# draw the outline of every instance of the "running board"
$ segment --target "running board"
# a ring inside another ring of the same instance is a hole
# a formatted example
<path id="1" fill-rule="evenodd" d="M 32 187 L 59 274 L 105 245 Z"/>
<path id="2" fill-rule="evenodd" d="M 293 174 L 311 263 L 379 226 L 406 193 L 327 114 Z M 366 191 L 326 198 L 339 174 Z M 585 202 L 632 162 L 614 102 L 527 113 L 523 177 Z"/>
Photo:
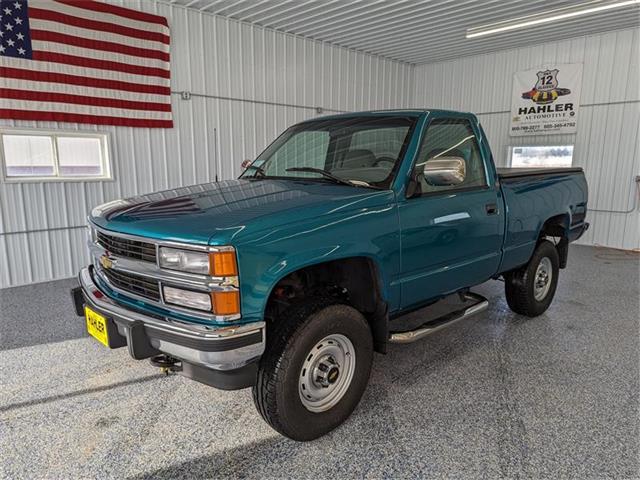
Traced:
<path id="1" fill-rule="evenodd" d="M 489 305 L 488 299 L 478 294 L 468 292 L 462 295 L 465 300 L 474 301 L 473 305 L 454 311 L 429 321 L 414 330 L 399 332 L 390 332 L 389 343 L 405 344 L 414 342 L 437 331 L 442 329 L 459 321 L 481 312 L 487 309 Z"/>

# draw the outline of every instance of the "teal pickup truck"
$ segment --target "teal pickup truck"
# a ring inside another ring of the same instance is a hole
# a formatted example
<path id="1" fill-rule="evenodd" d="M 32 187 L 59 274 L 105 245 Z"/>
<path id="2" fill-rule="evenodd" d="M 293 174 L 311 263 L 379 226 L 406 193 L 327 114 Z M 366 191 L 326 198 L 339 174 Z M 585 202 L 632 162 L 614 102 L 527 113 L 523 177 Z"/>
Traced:
<path id="1" fill-rule="evenodd" d="M 554 297 L 559 271 L 567 265 L 568 245 L 586 231 L 587 185 L 581 168 L 527 169 L 496 169 L 486 137 L 475 115 L 434 109 L 352 113 L 309 120 L 290 127 L 246 168 L 240 179 L 192 186 L 107 203 L 92 210 L 89 220 L 90 265 L 79 273 L 80 286 L 71 291 L 77 313 L 85 318 L 88 333 L 109 348 L 127 347 L 133 359 L 149 358 L 154 365 L 221 389 L 252 388 L 255 404 L 262 417 L 277 431 L 296 440 L 313 440 L 338 426 L 353 412 L 367 385 L 374 351 L 384 353 L 389 343 L 409 343 L 488 307 L 486 300 L 469 289 L 490 279 L 504 278 L 507 302 L 515 313 L 534 317 L 545 312 Z M 398 318 L 420 308 L 425 321 L 407 330 L 397 329 Z M 459 305 L 438 316 L 428 313 L 450 295 Z"/>

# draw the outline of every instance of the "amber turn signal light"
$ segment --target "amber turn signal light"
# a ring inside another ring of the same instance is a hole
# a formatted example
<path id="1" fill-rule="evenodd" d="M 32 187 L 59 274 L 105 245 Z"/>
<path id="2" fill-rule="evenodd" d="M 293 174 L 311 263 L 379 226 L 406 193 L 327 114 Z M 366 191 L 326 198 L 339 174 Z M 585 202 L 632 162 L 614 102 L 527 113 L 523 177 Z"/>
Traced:
<path id="1" fill-rule="evenodd" d="M 219 252 L 214 252 L 210 253 L 210 275 L 220 277 L 233 276 L 237 276 L 238 272 L 235 251 L 221 251 Z"/>
<path id="2" fill-rule="evenodd" d="M 240 313 L 240 300 L 239 291 L 235 290 L 228 291 L 221 291 L 211 292 L 213 310 L 216 315 L 231 315 Z"/>

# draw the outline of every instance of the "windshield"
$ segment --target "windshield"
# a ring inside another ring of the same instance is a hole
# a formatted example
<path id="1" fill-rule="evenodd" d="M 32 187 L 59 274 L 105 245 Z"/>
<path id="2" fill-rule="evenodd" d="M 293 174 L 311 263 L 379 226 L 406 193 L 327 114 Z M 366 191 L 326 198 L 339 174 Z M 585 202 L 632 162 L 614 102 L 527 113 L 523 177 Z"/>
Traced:
<path id="1" fill-rule="evenodd" d="M 341 181 L 357 186 L 364 186 L 380 188 L 389 188 L 407 145 L 416 117 L 382 116 L 365 116 L 313 121 L 293 126 L 286 131 L 260 155 L 244 173 L 241 178 L 302 178 L 323 181 Z"/>

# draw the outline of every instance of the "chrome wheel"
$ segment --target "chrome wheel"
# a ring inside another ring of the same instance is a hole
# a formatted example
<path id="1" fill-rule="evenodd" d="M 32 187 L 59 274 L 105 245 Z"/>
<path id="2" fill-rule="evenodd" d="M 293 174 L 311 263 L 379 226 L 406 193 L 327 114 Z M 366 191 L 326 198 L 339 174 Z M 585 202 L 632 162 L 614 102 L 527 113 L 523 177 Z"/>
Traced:
<path id="1" fill-rule="evenodd" d="M 348 390 L 353 378 L 355 370 L 355 349 L 351 341 L 346 336 L 339 334 L 334 334 L 325 337 L 314 346 L 308 354 L 302 367 L 299 378 L 299 392 L 300 400 L 307 410 L 316 413 L 327 411 L 336 405 L 343 397 Z"/>
<path id="2" fill-rule="evenodd" d="M 537 301 L 541 301 L 545 298 L 551 287 L 553 272 L 551 260 L 547 257 L 543 257 L 537 267 L 534 280 L 534 297 Z"/>

